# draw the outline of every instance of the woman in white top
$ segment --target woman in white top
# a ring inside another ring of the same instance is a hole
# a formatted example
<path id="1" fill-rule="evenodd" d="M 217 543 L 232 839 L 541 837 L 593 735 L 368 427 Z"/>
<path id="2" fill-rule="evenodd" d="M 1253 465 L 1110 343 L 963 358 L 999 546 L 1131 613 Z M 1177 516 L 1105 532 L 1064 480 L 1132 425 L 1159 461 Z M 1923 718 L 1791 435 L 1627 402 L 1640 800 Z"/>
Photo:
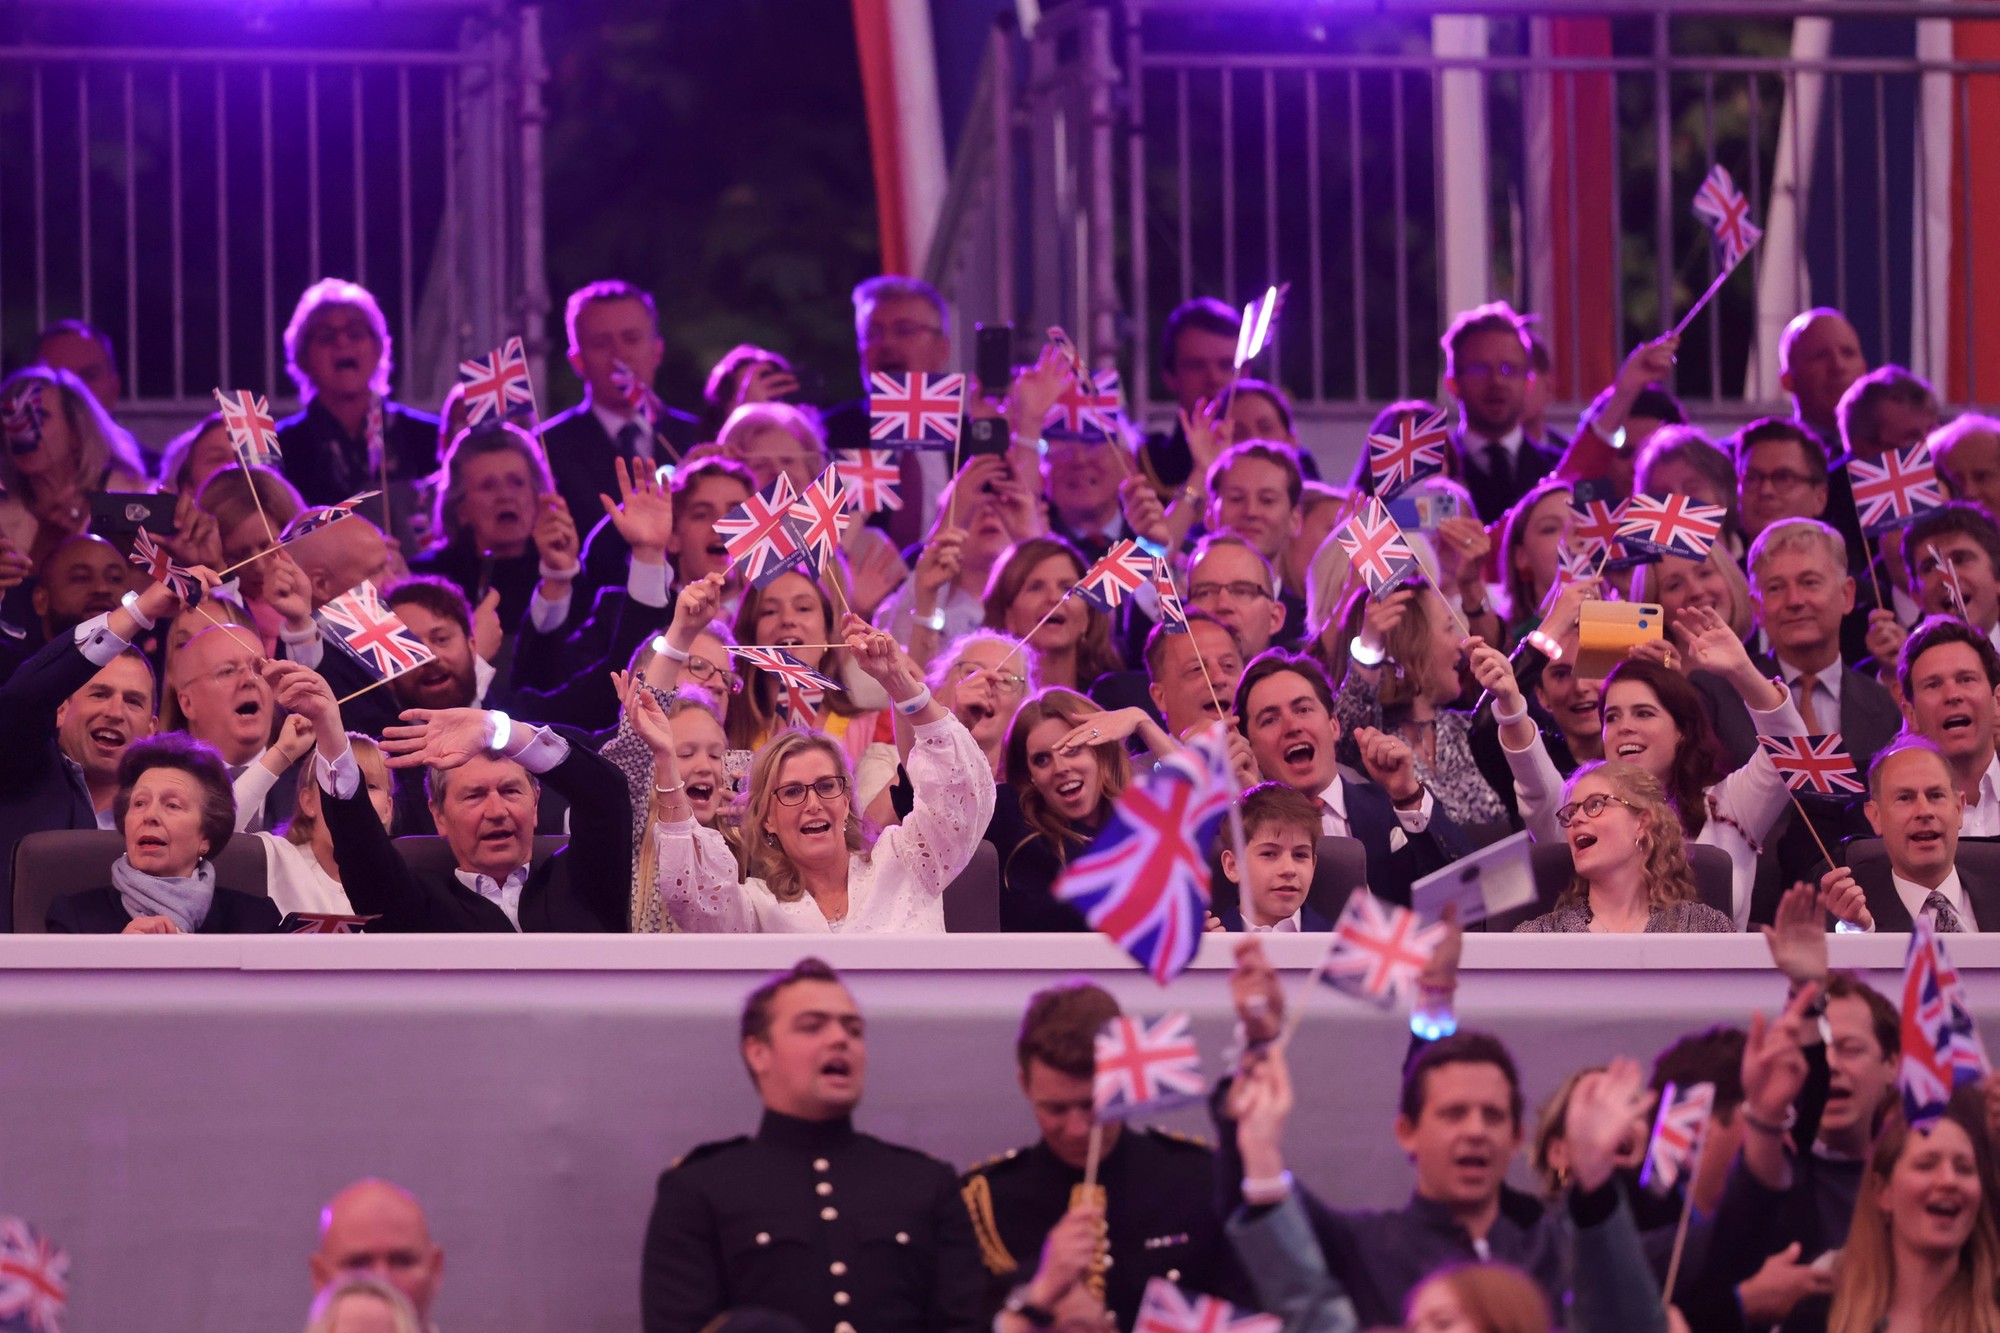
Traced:
<path id="1" fill-rule="evenodd" d="M 654 750 L 661 819 L 656 831 L 659 893 L 664 910 L 683 931 L 713 933 L 782 932 L 936 933 L 945 929 L 941 893 L 969 862 L 992 814 L 995 792 L 989 766 L 969 732 L 931 697 L 916 666 L 887 635 L 850 614 L 842 625 L 849 653 L 858 668 L 882 685 L 915 732 L 907 766 L 915 798 L 912 812 L 868 847 L 855 811 L 846 750 L 820 733 L 784 731 L 766 742 L 755 759 L 742 831 L 751 877 L 740 880 L 736 860 L 720 834 L 697 824 L 680 776 L 673 734 L 652 695 L 635 691 L 631 703 L 632 725 Z"/>
<path id="2" fill-rule="evenodd" d="M 354 915 L 353 909 L 341 883 L 330 833 L 320 819 L 320 791 L 309 763 L 300 770 L 295 813 L 279 833 L 261 832 L 252 835 L 264 845 L 268 894 L 282 914 L 300 913 Z M 233 785 L 237 803 L 239 832 L 281 776 L 314 746 L 313 730 L 303 716 L 288 716 L 277 740 L 237 778 Z M 392 825 L 392 779 L 380 749 L 370 736 L 349 732 L 349 740 L 373 807 L 386 829 Z"/>
<path id="3" fill-rule="evenodd" d="M 1704 669 L 1722 677 L 1743 697 L 1759 734 L 1777 736 L 1806 734 L 1789 689 L 1756 671 L 1743 644 L 1715 609 L 1697 606 L 1685 609 L 1672 632 L 1682 645 L 1679 654 L 1662 639 L 1642 646 L 1607 675 L 1599 698 L 1605 758 L 1634 763 L 1661 783 L 1690 841 L 1724 848 L 1733 865 L 1732 918 L 1738 930 L 1746 928 L 1760 844 L 1790 800 L 1785 781 L 1761 749 L 1746 765 L 1717 779 L 1723 759 L 1698 691 L 1684 679 L 1687 672 Z M 1563 801 L 1563 781 L 1546 750 L 1505 657 L 1484 643 L 1474 643 L 1470 662 L 1480 684 L 1493 692 L 1502 747 L 1516 782 L 1521 819 L 1537 842 L 1563 839 L 1556 811 Z"/>

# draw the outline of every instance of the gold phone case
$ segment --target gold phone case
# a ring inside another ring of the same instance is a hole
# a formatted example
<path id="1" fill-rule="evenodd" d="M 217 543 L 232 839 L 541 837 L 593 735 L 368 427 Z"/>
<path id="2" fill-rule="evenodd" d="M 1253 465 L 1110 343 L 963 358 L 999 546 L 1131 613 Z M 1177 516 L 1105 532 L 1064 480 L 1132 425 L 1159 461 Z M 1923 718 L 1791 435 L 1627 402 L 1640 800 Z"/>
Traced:
<path id="1" fill-rule="evenodd" d="M 1663 637 L 1663 609 L 1657 604 L 1592 600 L 1581 605 L 1578 631 L 1579 649 L 1574 668 L 1576 676 L 1585 679 L 1602 679 L 1618 663 L 1626 659 L 1631 648 L 1645 641 Z"/>

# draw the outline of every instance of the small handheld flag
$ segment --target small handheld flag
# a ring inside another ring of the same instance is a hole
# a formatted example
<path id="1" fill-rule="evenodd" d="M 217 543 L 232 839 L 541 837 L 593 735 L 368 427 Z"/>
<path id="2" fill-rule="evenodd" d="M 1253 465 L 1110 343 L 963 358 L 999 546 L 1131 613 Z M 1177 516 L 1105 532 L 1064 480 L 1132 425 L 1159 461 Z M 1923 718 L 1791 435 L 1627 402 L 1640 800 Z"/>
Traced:
<path id="1" fill-rule="evenodd" d="M 435 660 L 435 654 L 384 602 L 374 584 L 366 581 L 326 603 L 317 614 L 332 633 L 382 680 L 393 679 Z"/>
<path id="2" fill-rule="evenodd" d="M 367 465 L 370 474 L 379 474 L 385 465 L 386 449 L 386 424 L 383 403 L 380 395 L 371 395 L 369 407 L 365 422 L 365 432 L 367 443 Z"/>
<path id="3" fill-rule="evenodd" d="M 1286 1326 L 1279 1316 L 1239 1311 L 1227 1301 L 1204 1295 L 1188 1296 L 1165 1277 L 1153 1277 L 1147 1283 L 1133 1333 L 1279 1333 Z"/>
<path id="4" fill-rule="evenodd" d="M 1952 1091 L 1959 1086 L 1980 1081 L 1990 1070 L 1959 978 L 1933 928 L 1929 915 L 1918 913 L 1915 918 L 1907 952 L 1901 1008 L 1901 1052 L 1898 1078 L 1906 1119 L 1914 1128 L 1927 1128 L 1943 1116 Z"/>
<path id="5" fill-rule="evenodd" d="M 189 567 L 175 563 L 170 553 L 163 547 L 143 527 L 138 530 L 128 561 L 144 570 L 153 582 L 168 586 L 188 607 L 200 602 L 202 583 Z"/>
<path id="6" fill-rule="evenodd" d="M 356 494 L 336 504 L 306 511 L 293 521 L 284 532 L 284 540 L 290 542 L 352 515 L 363 501 L 379 495 L 379 491 L 371 490 Z"/>
<path id="7" fill-rule="evenodd" d="M 35 1231 L 26 1221 L 15 1216 L 0 1217 L 0 1328 L 36 1333 L 61 1333 L 61 1319 L 67 1304 L 69 1258 L 66 1252 Z"/>
<path id="8" fill-rule="evenodd" d="M 1318 974 L 1324 983 L 1384 1008 L 1391 1008 L 1412 989 L 1448 928 L 1441 922 L 1424 927 L 1411 909 L 1389 904 L 1358 888 L 1350 895 L 1333 932 L 1330 948 Z"/>
<path id="9" fill-rule="evenodd" d="M 1375 494 L 1386 500 L 1394 498 L 1399 492 L 1425 477 L 1442 473 L 1445 468 L 1445 451 L 1450 439 L 1446 412 L 1441 410 L 1419 424 L 1413 414 L 1406 413 L 1397 421 L 1397 434 L 1371 434 L 1368 438 L 1369 466 Z"/>
<path id="10" fill-rule="evenodd" d="M 1921 442 L 1906 451 L 1886 451 L 1875 464 L 1853 456 L 1847 462 L 1857 513 L 1864 534 L 1873 535 L 1912 523 L 1924 513 L 1944 504 L 1928 443 Z"/>
<path id="11" fill-rule="evenodd" d="M 1619 542 L 1628 549 L 1698 560 L 1706 559 L 1713 544 L 1719 539 L 1726 513 L 1723 507 L 1699 503 L 1684 495 L 1654 496 L 1635 493 L 1625 505 L 1618 531 Z"/>
<path id="12" fill-rule="evenodd" d="M 1617 540 L 1624 516 L 1626 501 L 1615 499 L 1613 487 L 1608 481 L 1586 480 L 1577 483 L 1573 489 L 1571 502 L 1570 537 L 1582 543 L 1585 554 L 1593 556 L 1610 548 Z"/>
<path id="13" fill-rule="evenodd" d="M 358 934 L 367 924 L 379 919 L 379 914 L 363 916 L 332 913 L 294 913 L 291 919 L 300 924 L 289 933 L 296 935 L 321 934 L 325 935 Z"/>
<path id="14" fill-rule="evenodd" d="M 1821 795 L 1858 794 L 1867 790 L 1850 755 L 1846 752 L 1839 732 L 1816 736 L 1758 736 L 1760 747 L 1794 793 L 1809 790 Z"/>
<path id="15" fill-rule="evenodd" d="M 739 646 L 730 651 L 754 666 L 773 673 L 790 686 L 822 690 L 840 690 L 838 683 L 809 667 L 794 655 L 780 648 L 749 646 Z"/>
<path id="16" fill-rule="evenodd" d="M 282 468 L 282 454 L 275 423 L 265 399 L 247 390 L 227 392 L 219 388 L 213 391 L 222 414 L 227 432 L 238 457 L 244 466 L 262 466 Z"/>
<path id="17" fill-rule="evenodd" d="M 1161 622 L 1169 633 L 1189 633 L 1189 624 L 1185 609 L 1174 583 L 1169 562 L 1164 556 L 1155 556 L 1152 577 L 1161 609 Z"/>
<path id="18" fill-rule="evenodd" d="M 787 510 L 789 525 L 809 568 L 817 578 L 831 565 L 837 564 L 839 547 L 852 518 L 848 511 L 850 499 L 835 468 L 829 467 L 792 501 Z"/>
<path id="19" fill-rule="evenodd" d="M 723 539 L 732 565 L 740 565 L 752 585 L 762 588 L 805 558 L 788 517 L 795 492 L 786 474 L 780 472 L 767 493 L 750 495 L 742 505 L 714 522 L 715 532 Z"/>
<path id="20" fill-rule="evenodd" d="M 37 451 L 43 445 L 47 415 L 44 404 L 45 381 L 36 377 L 29 377 L 21 380 L 0 404 L 0 435 L 4 435 L 8 454 L 27 454 Z"/>
<path id="21" fill-rule="evenodd" d="M 1114 544 L 1105 555 L 1091 566 L 1077 586 L 1078 594 L 1100 610 L 1109 614 L 1152 578 L 1156 558 L 1131 538 L 1125 538 Z"/>
<path id="22" fill-rule="evenodd" d="M 962 373 L 935 375 L 919 372 L 900 374 L 878 372 L 871 374 L 868 401 L 871 424 L 870 437 L 875 443 L 923 447 L 949 448 L 958 442 L 967 380 Z"/>
<path id="23" fill-rule="evenodd" d="M 1106 826 L 1063 871 L 1056 885 L 1056 897 L 1077 907 L 1093 927 L 1120 945 L 1164 986 L 1185 969 L 1196 951 L 1210 898 L 1208 852 L 1232 797 L 1227 773 L 1216 774 L 1213 763 L 1185 750 L 1163 760 L 1116 799 Z"/>
<path id="24" fill-rule="evenodd" d="M 1641 1185 L 1656 1194 L 1663 1195 L 1670 1191 L 1694 1157 L 1713 1111 L 1715 1090 L 1714 1083 L 1704 1082 L 1681 1088 L 1669 1081 L 1661 1091 L 1659 1109 L 1654 1123 L 1640 1180 Z"/>
<path id="25" fill-rule="evenodd" d="M 1378 497 L 1369 497 L 1366 503 L 1336 531 L 1336 537 L 1347 554 L 1354 569 L 1362 575 L 1371 594 L 1399 582 L 1417 567 L 1417 557 Z"/>
<path id="26" fill-rule="evenodd" d="M 860 512 L 870 514 L 884 510 L 899 511 L 903 507 L 899 492 L 900 470 L 892 452 L 873 449 L 840 450 L 836 456 L 835 465 L 848 492 Z"/>
<path id="27" fill-rule="evenodd" d="M 1125 1118 L 1139 1112 L 1160 1112 L 1201 1098 L 1205 1090 L 1198 1047 L 1190 1032 L 1187 1013 L 1171 1013 L 1150 1024 L 1126 1014 L 1112 1018 L 1096 1033 L 1093 1090 L 1095 1118 L 1101 1121 Z"/>
<path id="28" fill-rule="evenodd" d="M 1726 270 L 1734 267 L 1761 238 L 1763 232 L 1749 219 L 1749 202 L 1736 187 L 1729 172 L 1719 163 L 1713 166 L 1694 196 L 1693 211 L 1711 230 L 1718 248 L 1721 265 Z"/>
<path id="29" fill-rule="evenodd" d="M 485 357 L 462 360 L 459 367 L 459 378 L 463 386 L 468 425 L 477 425 L 488 416 L 506 417 L 516 410 L 533 407 L 533 394 L 522 338 L 513 336 Z"/>
<path id="30" fill-rule="evenodd" d="M 1096 440 L 1118 438 L 1122 418 L 1122 398 L 1119 373 L 1114 367 L 1095 372 L 1086 379 L 1070 384 L 1049 411 L 1044 422 L 1044 435 Z"/>
<path id="31" fill-rule="evenodd" d="M 611 370 L 612 382 L 636 418 L 650 430 L 656 429 L 658 416 L 657 399 L 651 387 L 642 383 L 628 364 L 621 359 L 614 359 Z"/>

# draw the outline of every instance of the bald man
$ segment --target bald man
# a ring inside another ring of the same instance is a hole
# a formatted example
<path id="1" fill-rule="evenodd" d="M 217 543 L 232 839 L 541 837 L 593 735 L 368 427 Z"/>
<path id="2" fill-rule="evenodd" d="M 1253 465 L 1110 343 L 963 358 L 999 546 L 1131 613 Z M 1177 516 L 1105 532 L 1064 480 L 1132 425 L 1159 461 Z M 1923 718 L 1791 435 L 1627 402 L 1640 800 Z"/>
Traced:
<path id="1" fill-rule="evenodd" d="M 315 1293 L 343 1274 L 363 1271 L 391 1283 L 412 1303 L 426 1329 L 436 1329 L 430 1313 L 444 1270 L 444 1251 L 432 1241 L 423 1209 L 411 1193 L 389 1182 L 371 1178 L 358 1181 L 338 1192 L 321 1212 L 319 1246 L 308 1260 Z"/>
<path id="2" fill-rule="evenodd" d="M 101 537 L 84 532 L 58 542 L 41 563 L 31 595 L 32 608 L 40 618 L 45 642 L 61 636 L 85 621 L 113 610 L 129 587 L 131 566 L 115 547 Z"/>
<path id="3" fill-rule="evenodd" d="M 1793 400 L 1795 419 L 1819 436 L 1831 459 L 1844 449 L 1836 409 L 1846 390 L 1869 369 L 1853 326 L 1837 309 L 1817 307 L 1802 313 L 1789 322 L 1780 339 L 1780 385 Z"/>

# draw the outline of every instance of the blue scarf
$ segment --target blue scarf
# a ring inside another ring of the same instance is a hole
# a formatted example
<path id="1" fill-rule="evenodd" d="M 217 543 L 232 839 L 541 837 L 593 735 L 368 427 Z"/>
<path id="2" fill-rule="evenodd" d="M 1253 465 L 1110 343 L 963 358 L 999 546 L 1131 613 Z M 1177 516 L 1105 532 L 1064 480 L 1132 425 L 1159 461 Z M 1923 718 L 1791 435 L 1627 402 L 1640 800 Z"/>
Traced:
<path id="1" fill-rule="evenodd" d="M 135 919 L 144 916 L 163 916 L 174 922 L 184 933 L 196 933 L 200 928 L 212 907 L 215 891 L 215 870 L 207 859 L 198 861 L 194 875 L 186 877 L 172 877 L 147 874 L 132 866 L 127 856 L 122 855 L 112 864 L 112 878 L 126 911 Z"/>

